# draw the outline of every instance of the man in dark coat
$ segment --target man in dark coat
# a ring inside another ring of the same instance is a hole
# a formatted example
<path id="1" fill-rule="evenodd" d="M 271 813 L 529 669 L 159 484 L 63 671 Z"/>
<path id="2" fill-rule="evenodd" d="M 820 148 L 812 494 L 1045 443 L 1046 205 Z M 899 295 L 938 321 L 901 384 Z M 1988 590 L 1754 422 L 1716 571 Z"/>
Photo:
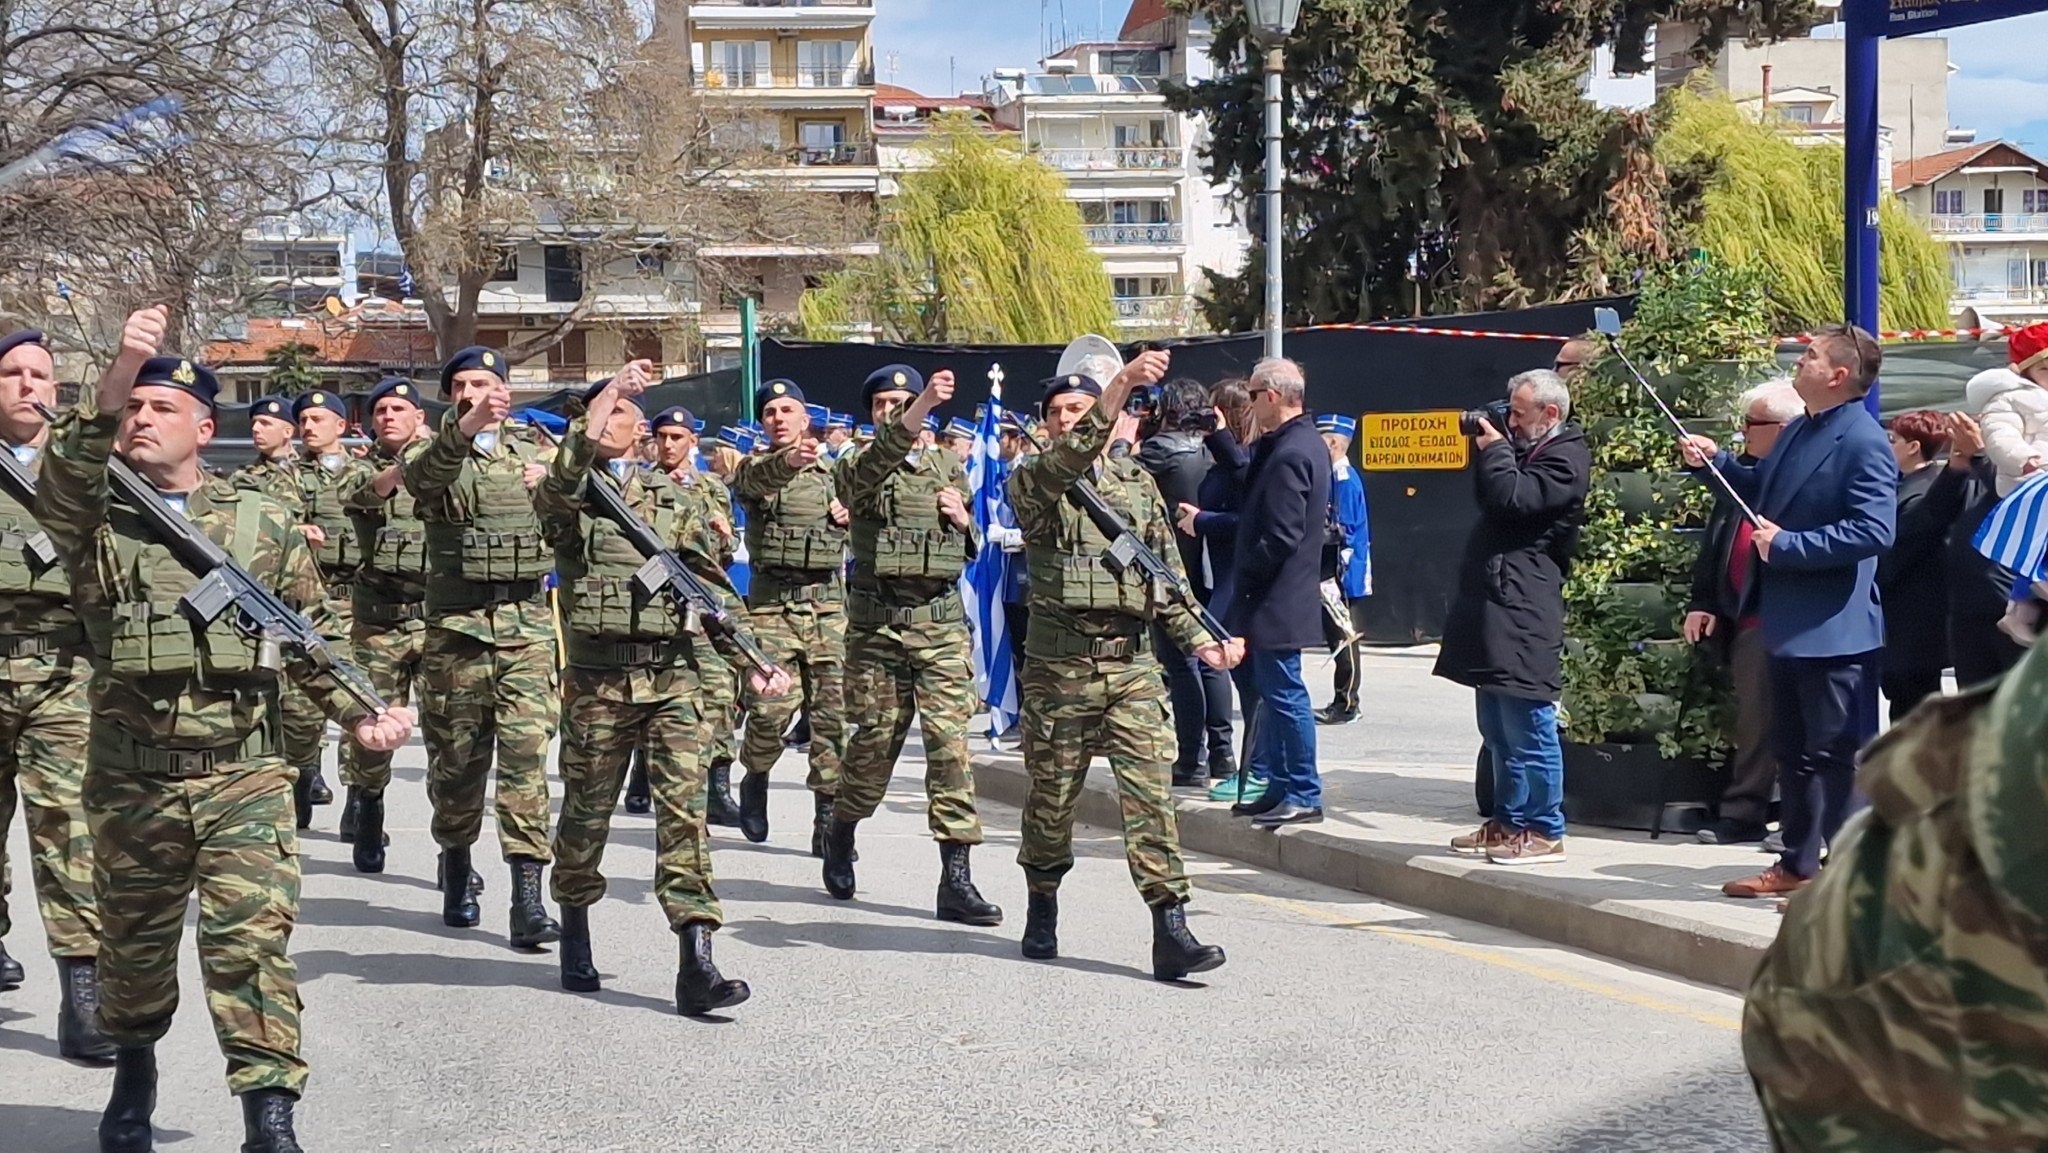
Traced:
<path id="1" fill-rule="evenodd" d="M 1958 445 L 1945 464 L 1938 458 L 1951 447 L 1952 425 L 1948 416 L 1927 409 L 1897 415 L 1886 431 L 1900 469 L 1893 547 L 1878 560 L 1877 583 L 1884 610 L 1884 649 L 1880 682 L 1893 724 L 1899 721 L 1926 697 L 1940 694 L 1943 672 L 1949 662 L 1947 635 L 1948 592 L 1945 547 L 1950 529 L 1963 510 L 1975 448 L 1971 444 Z"/>
<path id="2" fill-rule="evenodd" d="M 1998 501 L 1995 466 L 1982 453 L 1983 436 L 1973 417 L 1951 413 L 1951 463 L 1961 454 L 1969 457 L 1961 502 L 1963 508 L 1952 524 L 1944 546 L 1944 557 L 1948 651 L 1959 687 L 1966 688 L 1995 679 L 2018 663 L 2026 651 L 1997 627 L 2017 576 L 1985 556 L 1973 545 L 1976 532 Z"/>
<path id="3" fill-rule="evenodd" d="M 1481 514 L 1461 561 L 1458 585 L 1434 674 L 1475 689 L 1478 724 L 1494 769 L 1494 814 L 1474 833 L 1452 839 L 1452 851 L 1510 865 L 1563 860 L 1562 757 L 1557 728 L 1557 701 L 1561 698 L 1565 578 L 1577 545 L 1590 472 L 1590 453 L 1579 425 L 1569 423 L 1569 387 L 1556 372 L 1538 369 L 1512 378 L 1508 390 L 1512 439 L 1485 420 L 1476 439 L 1475 483 Z"/>
<path id="4" fill-rule="evenodd" d="M 1223 621 L 1227 629 L 1245 639 L 1256 685 L 1270 721 L 1259 734 L 1272 781 L 1264 798 L 1253 808 L 1256 823 L 1268 828 L 1322 820 L 1314 715 L 1301 672 L 1301 650 L 1323 644 L 1319 572 L 1330 497 L 1330 454 L 1305 409 L 1305 380 L 1298 364 L 1269 357 L 1256 364 L 1248 387 L 1254 417 L 1261 431 L 1249 466 L 1235 544 L 1236 584 Z"/>

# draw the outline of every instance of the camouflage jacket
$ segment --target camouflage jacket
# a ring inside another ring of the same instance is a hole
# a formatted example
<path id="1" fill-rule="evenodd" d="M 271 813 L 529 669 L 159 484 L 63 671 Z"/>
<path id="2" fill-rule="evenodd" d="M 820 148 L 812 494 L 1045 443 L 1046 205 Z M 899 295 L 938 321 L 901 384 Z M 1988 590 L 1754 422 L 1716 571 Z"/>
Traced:
<path id="1" fill-rule="evenodd" d="M 401 480 L 388 497 L 378 493 L 374 483 L 386 468 L 402 465 L 425 450 L 425 442 L 416 440 L 408 442 L 396 455 L 373 443 L 370 456 L 365 459 L 360 483 L 345 496 L 345 506 L 364 554 L 363 566 L 358 570 L 353 595 L 359 612 L 363 605 L 396 605 L 419 604 L 425 597 L 424 542 L 416 545 L 411 566 L 420 569 L 416 572 L 392 571 L 377 565 L 379 533 L 388 528 L 404 531 L 421 529 L 415 499 Z"/>
<path id="2" fill-rule="evenodd" d="M 281 458 L 258 458 L 229 475 L 237 483 L 264 493 L 278 502 L 297 523 L 304 523 L 304 499 L 300 486 L 299 475 L 301 458 L 296 452 Z"/>
<path id="3" fill-rule="evenodd" d="M 303 450 L 296 476 L 304 521 L 321 527 L 325 540 L 312 550 L 323 577 L 331 584 L 352 584 L 364 562 L 364 547 L 345 502 L 375 475 L 375 467 L 342 449 L 319 456 Z"/>
<path id="4" fill-rule="evenodd" d="M 936 477 L 939 485 L 957 490 L 968 510 L 973 507 L 965 469 L 958 455 L 937 446 L 910 459 L 916 436 L 896 418 L 878 428 L 875 440 L 838 458 L 834 464 L 837 488 L 853 522 L 852 540 L 873 539 L 861 529 L 890 523 L 893 514 L 885 497 L 890 476 L 900 471 Z M 851 586 L 892 605 L 912 605 L 926 603 L 957 588 L 957 580 L 910 577 L 882 580 L 860 563 L 856 544 L 856 561 L 850 581 Z M 966 532 L 965 553 L 970 560 L 980 548 L 980 537 L 970 518 Z M 934 507 L 926 516 L 934 527 L 943 523 L 942 532 L 959 535 Z"/>
<path id="5" fill-rule="evenodd" d="M 1867 748 L 1857 781 L 1872 803 L 1844 826 L 1817 881 L 1790 901 L 1783 925 L 1748 992 L 1742 1045 L 1779 1149 L 1799 1153 L 1875 1153 L 1968 1150 L 1978 1153 L 2037 1153 L 2048 1146 L 2048 810 L 2048 648 L 2038 647 L 2001 682 L 1925 703 Z"/>
<path id="6" fill-rule="evenodd" d="M 752 568 L 749 597 L 757 603 L 786 588 L 806 586 L 821 580 L 817 573 L 776 567 L 763 563 L 759 536 L 776 525 L 775 509 L 787 502 L 822 507 L 839 498 L 832 465 L 822 459 L 801 468 L 793 466 L 786 451 L 768 451 L 743 458 L 734 475 L 732 488 L 745 515 L 747 539 Z M 832 591 L 817 600 L 834 603 L 843 600 L 843 587 L 837 574 L 843 571 L 843 552 L 839 566 L 833 569 Z"/>
<path id="7" fill-rule="evenodd" d="M 460 523 L 466 519 L 456 487 L 467 469 L 484 473 L 487 483 L 523 485 L 524 464 L 541 460 L 537 447 L 521 438 L 530 434 L 509 421 L 497 429 L 497 443 L 487 451 L 461 430 L 457 408 L 448 409 L 438 434 L 421 450 L 407 454 L 404 464 L 404 485 L 415 500 L 417 512 L 424 523 Z M 546 599 L 530 599 L 450 612 L 436 612 L 429 602 L 429 623 L 501 647 L 518 647 L 535 643 L 552 643 L 556 636 L 552 613 Z M 428 601 L 433 600 L 435 572 L 429 572 Z"/>
<path id="8" fill-rule="evenodd" d="M 142 558 L 165 554 L 163 547 L 142 537 L 133 513 L 111 497 L 107 466 L 118 422 L 117 415 L 97 413 L 90 389 L 78 408 L 59 416 L 40 467 L 37 515 L 65 562 L 76 594 L 75 602 L 98 658 L 90 691 L 94 718 L 112 723 L 152 747 L 198 749 L 236 744 L 259 727 L 275 707 L 275 676 L 253 674 L 214 684 L 198 673 L 156 677 L 122 677 L 107 670 L 116 607 L 135 601 L 132 572 L 120 563 L 121 552 L 140 549 Z M 259 500 L 253 541 L 250 571 L 310 619 L 341 661 L 349 659 L 347 644 L 325 604 L 320 578 L 304 540 L 284 507 L 225 478 L 209 481 L 187 496 L 187 516 L 212 539 L 228 548 L 244 501 Z M 284 673 L 331 717 L 347 726 L 365 714 L 332 680 L 298 654 L 284 652 Z"/>
<path id="9" fill-rule="evenodd" d="M 0 491 L 0 573 L 0 638 L 50 637 L 64 632 L 75 636 L 74 647 L 82 650 L 83 640 L 79 619 L 72 606 L 71 587 L 61 558 L 42 564 L 33 557 L 32 541 L 48 535 L 36 522 L 33 512 Z M 54 653 L 10 657 L 0 652 L 0 671 L 10 683 L 44 683 L 66 670 L 72 657 Z M 41 453 L 35 451 L 25 466 L 33 473 Z M 10 451 L 9 446 L 0 443 L 0 451 Z"/>
<path id="10" fill-rule="evenodd" d="M 735 555 L 737 537 L 719 533 L 710 527 L 711 518 L 719 518 L 731 530 L 733 521 L 731 493 L 723 481 L 709 471 L 691 470 L 676 482 L 685 499 L 696 503 L 711 541 L 711 551 L 721 566 L 731 565 Z"/>

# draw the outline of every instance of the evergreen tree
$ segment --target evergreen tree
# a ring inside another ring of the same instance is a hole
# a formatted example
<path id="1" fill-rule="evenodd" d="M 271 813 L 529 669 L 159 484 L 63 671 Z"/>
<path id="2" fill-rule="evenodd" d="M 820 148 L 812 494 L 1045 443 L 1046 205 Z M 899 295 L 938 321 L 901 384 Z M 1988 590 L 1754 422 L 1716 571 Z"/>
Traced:
<path id="1" fill-rule="evenodd" d="M 293 342 L 282 345 L 267 352 L 264 359 L 268 369 L 263 378 L 263 395 L 278 395 L 295 396 L 319 384 L 320 377 L 315 368 L 317 361 L 317 349 L 309 344 Z"/>

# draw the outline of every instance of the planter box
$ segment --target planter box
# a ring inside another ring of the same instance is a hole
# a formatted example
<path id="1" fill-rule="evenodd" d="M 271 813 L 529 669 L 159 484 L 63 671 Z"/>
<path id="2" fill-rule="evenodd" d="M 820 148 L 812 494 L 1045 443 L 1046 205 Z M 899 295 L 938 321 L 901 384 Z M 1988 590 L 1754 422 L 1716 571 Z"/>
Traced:
<path id="1" fill-rule="evenodd" d="M 1564 774 L 1564 806 L 1567 822 L 1617 828 L 1650 830 L 1654 837 L 1667 830 L 1689 835 L 1705 822 L 1708 807 L 1723 789 L 1722 775 L 1700 760 L 1671 761 L 1663 757 L 1655 744 L 1579 744 L 1568 742 L 1563 744 Z"/>
<path id="2" fill-rule="evenodd" d="M 1607 473 L 1596 482 L 1611 491 L 1626 524 L 1663 519 L 1693 485 L 1685 476 L 1641 471 Z"/>
<path id="3" fill-rule="evenodd" d="M 1680 621 L 1678 608 L 1667 595 L 1664 585 L 1648 582 L 1615 582 L 1608 587 L 1609 602 L 1615 612 L 1632 617 L 1640 626 L 1644 640 L 1668 640 L 1677 638 Z"/>

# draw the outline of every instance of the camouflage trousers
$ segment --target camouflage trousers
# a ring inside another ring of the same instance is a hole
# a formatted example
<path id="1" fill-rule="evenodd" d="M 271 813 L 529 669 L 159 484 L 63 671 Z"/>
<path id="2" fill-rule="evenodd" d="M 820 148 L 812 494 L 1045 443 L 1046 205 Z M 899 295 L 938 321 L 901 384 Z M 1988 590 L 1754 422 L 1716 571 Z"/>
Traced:
<path id="1" fill-rule="evenodd" d="M 425 625 L 416 621 L 393 625 L 367 625 L 358 621 L 351 631 L 352 656 L 380 695 L 393 705 L 405 705 L 414 700 L 418 692 Z M 393 752 L 371 752 L 346 739 L 342 740 L 341 773 L 343 784 L 380 795 L 389 786 Z"/>
<path id="2" fill-rule="evenodd" d="M 280 699 L 283 738 L 282 751 L 285 761 L 299 771 L 319 772 L 326 748 L 328 735 L 328 719 L 318 704 L 287 680 L 281 684 Z M 343 635 L 348 635 L 352 613 L 349 599 L 329 597 L 326 601 L 326 609 L 334 615 Z M 345 772 L 350 754 L 347 749 L 353 744 L 344 737 L 340 741 L 339 758 Z"/>
<path id="3" fill-rule="evenodd" d="M 262 1088 L 302 1092 L 308 1070 L 300 1055 L 300 1002 L 294 965 L 287 952 L 298 909 L 300 878 L 290 766 L 274 755 L 218 767 L 204 777 L 177 779 L 142 772 L 101 736 L 107 725 L 98 723 L 84 792 L 96 849 L 95 889 L 102 922 L 99 1025 L 109 1038 L 123 1047 L 153 1044 L 167 1033 L 179 1001 L 177 953 L 189 897 L 198 894 L 197 946 L 206 998 L 233 1094 Z"/>
<path id="4" fill-rule="evenodd" d="M 739 677 L 733 667 L 705 644 L 698 649 L 700 675 L 701 721 L 706 731 L 704 755 L 708 764 L 731 763 L 736 759 L 735 732 L 738 726 Z"/>
<path id="5" fill-rule="evenodd" d="M 549 861 L 549 799 L 545 764 L 560 706 L 557 695 L 553 645 L 545 640 L 505 649 L 454 631 L 430 626 L 424 632 L 420 675 L 423 736 L 428 756 L 428 793 L 434 812 L 431 831 L 440 848 L 468 848 L 481 836 L 486 783 L 496 765 L 495 805 L 503 856 Z"/>
<path id="6" fill-rule="evenodd" d="M 971 632 L 965 621 L 916 623 L 899 627 L 855 625 L 849 630 L 847 706 L 855 725 L 842 762 L 834 817 L 853 822 L 872 816 L 883 798 L 902 751 L 914 712 L 920 721 L 924 744 L 929 827 L 937 840 L 976 845 L 983 840 L 965 734 L 976 706 L 971 657 Z"/>
<path id="7" fill-rule="evenodd" d="M 23 813 L 29 841 L 29 870 L 52 957 L 93 957 L 98 951 L 99 921 L 93 898 L 92 843 L 82 796 L 90 715 L 86 692 L 91 670 L 83 657 L 51 655 L 34 659 L 49 662 L 48 679 L 0 681 L 0 939 L 11 931 L 12 862 L 7 859 L 7 843 L 17 803 Z"/>
<path id="8" fill-rule="evenodd" d="M 1124 847 L 1132 877 L 1148 906 L 1187 900 L 1188 892 L 1169 787 L 1174 741 L 1160 666 L 1147 655 L 1134 659 L 1033 659 L 1020 676 L 1022 755 L 1031 780 L 1023 815 L 1018 859 L 1031 890 L 1052 891 L 1073 865 L 1072 830 L 1076 806 L 1093 754 L 1106 755 L 1120 796 Z"/>
<path id="9" fill-rule="evenodd" d="M 694 920 L 722 924 L 722 911 L 714 893 L 705 808 L 705 765 L 702 758 L 703 722 L 698 707 L 698 673 L 687 667 L 596 671 L 571 667 L 563 673 L 562 734 L 559 769 L 565 791 L 554 843 L 553 897 L 564 908 L 594 905 L 606 894 L 606 881 L 600 868 L 628 763 L 636 748 L 645 752 L 654 810 L 656 841 L 655 893 L 672 929 Z"/>
<path id="10" fill-rule="evenodd" d="M 802 692 L 767 698 L 743 689 L 747 709 L 740 761 L 747 773 L 767 773 L 784 752 L 784 735 L 801 705 L 809 713 L 811 732 L 807 786 L 812 792 L 833 795 L 837 791 L 844 740 L 844 658 L 846 642 L 846 620 L 843 604 L 791 601 L 754 610 L 749 624 L 764 653 L 799 681 Z"/>

